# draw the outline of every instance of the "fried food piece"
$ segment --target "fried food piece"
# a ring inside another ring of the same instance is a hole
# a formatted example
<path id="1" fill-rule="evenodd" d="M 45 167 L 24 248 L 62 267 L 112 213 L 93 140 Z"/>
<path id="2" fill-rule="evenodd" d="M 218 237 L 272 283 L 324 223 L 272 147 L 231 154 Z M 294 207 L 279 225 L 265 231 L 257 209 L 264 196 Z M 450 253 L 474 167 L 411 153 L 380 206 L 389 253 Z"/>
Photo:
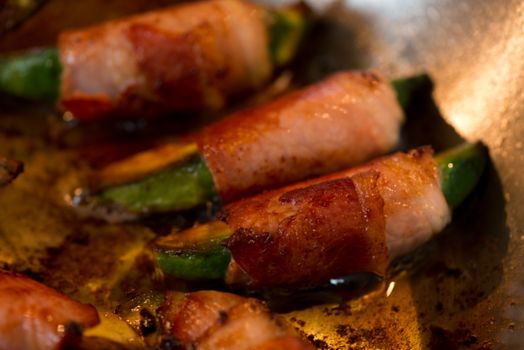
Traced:
<path id="1" fill-rule="evenodd" d="M 39 350 L 56 349 L 63 339 L 69 325 L 73 324 L 85 328 L 94 326 L 99 322 L 98 313 L 93 306 L 80 303 L 25 276 L 0 270 L 0 350 Z"/>
<path id="2" fill-rule="evenodd" d="M 185 349 L 200 349 L 261 350 L 266 349 L 313 350 L 312 345 L 301 339 L 293 328 L 283 317 L 272 314 L 263 302 L 253 298 L 247 298 L 228 293 L 212 291 L 199 291 L 182 295 L 175 293 L 170 293 L 166 296 L 166 300 L 161 308 L 160 313 L 168 334 L 174 337 L 176 341 Z"/>

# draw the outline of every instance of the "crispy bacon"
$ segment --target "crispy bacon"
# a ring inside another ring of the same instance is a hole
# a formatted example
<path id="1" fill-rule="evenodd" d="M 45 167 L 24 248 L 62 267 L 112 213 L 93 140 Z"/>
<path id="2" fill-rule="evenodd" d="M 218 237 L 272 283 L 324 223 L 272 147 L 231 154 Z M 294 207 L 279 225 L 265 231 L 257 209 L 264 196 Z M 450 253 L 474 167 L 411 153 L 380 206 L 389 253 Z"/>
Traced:
<path id="1" fill-rule="evenodd" d="M 388 151 L 397 143 L 403 116 L 393 91 L 388 82 L 373 73 L 365 72 L 342 72 L 334 75 L 314 85 L 286 96 L 264 106 L 240 112 L 206 128 L 196 136 L 200 149 L 213 176 L 216 187 L 223 200 L 229 202 L 269 188 L 274 188 L 309 177 L 339 170 Z"/>
<path id="2" fill-rule="evenodd" d="M 304 284 L 316 285 L 324 283 L 332 277 L 343 276 L 356 272 L 367 271 L 383 274 L 387 265 L 387 250 L 385 242 L 385 224 L 382 199 L 376 189 L 378 173 L 369 172 L 350 178 L 342 178 L 284 192 L 258 196 L 249 201 L 242 201 L 227 208 L 228 216 L 228 224 L 236 231 L 227 244 L 237 264 L 249 274 L 256 284 L 270 286 Z"/>
<path id="3" fill-rule="evenodd" d="M 256 286 L 313 285 L 326 282 L 331 278 L 339 277 L 358 272 L 371 272 L 383 275 L 390 260 L 412 249 L 443 228 L 450 221 L 450 210 L 441 191 L 438 171 L 430 148 L 426 147 L 407 153 L 399 153 L 378 159 L 363 166 L 266 193 L 228 205 L 225 209 L 225 220 L 234 232 L 227 242 L 235 264 L 251 278 L 249 283 Z M 243 275 L 231 268 L 227 280 L 232 283 L 242 282 Z"/>
<path id="4" fill-rule="evenodd" d="M 243 349 L 249 350 L 278 349 L 286 348 L 292 350 L 314 349 L 311 345 L 300 339 L 289 323 L 282 317 L 271 314 L 265 304 L 253 298 L 247 298 L 228 293 L 209 291 L 200 291 L 181 296 L 175 293 L 168 294 L 160 312 L 167 332 L 171 335 L 187 349 L 228 349 L 232 350 Z"/>
<path id="5" fill-rule="evenodd" d="M 38 350 L 56 349 L 62 340 L 67 324 L 73 322 L 85 328 L 95 326 L 99 321 L 96 309 L 90 305 L 82 304 L 58 292 L 24 276 L 0 270 L 0 350 Z"/>
<path id="6" fill-rule="evenodd" d="M 173 111 L 198 110 L 221 107 L 227 98 L 243 91 L 258 88 L 269 79 L 272 69 L 269 56 L 267 31 L 263 12 L 258 7 L 236 0 L 211 0 L 197 3 L 184 4 L 124 19 L 109 22 L 96 26 L 62 33 L 58 43 L 63 70 L 61 88 L 61 105 L 79 118 L 88 119 L 102 118 L 110 114 L 131 114 L 152 115 Z"/>

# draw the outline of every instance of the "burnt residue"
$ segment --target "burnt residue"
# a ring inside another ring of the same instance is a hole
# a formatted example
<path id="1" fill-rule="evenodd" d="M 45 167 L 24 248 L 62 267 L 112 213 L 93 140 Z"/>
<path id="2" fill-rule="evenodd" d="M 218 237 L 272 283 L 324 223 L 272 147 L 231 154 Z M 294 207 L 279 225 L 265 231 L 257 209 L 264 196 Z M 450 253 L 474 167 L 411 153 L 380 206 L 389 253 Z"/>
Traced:
<path id="1" fill-rule="evenodd" d="M 352 332 L 348 339 L 348 343 L 350 344 L 362 342 L 367 342 L 374 347 L 386 347 L 392 343 L 388 335 L 388 331 L 382 327 L 378 327 L 370 329 L 363 329 Z"/>
<path id="2" fill-rule="evenodd" d="M 368 329 L 357 329 L 347 325 L 339 325 L 334 328 L 339 341 L 333 344 L 327 336 L 322 336 L 320 337 L 314 334 L 304 335 L 317 349 L 337 349 L 341 348 L 362 349 L 387 349 L 391 348 L 392 344 L 396 344 L 395 340 L 392 338 L 391 331 L 384 327 L 376 327 Z"/>
<path id="3" fill-rule="evenodd" d="M 419 322 L 423 330 L 423 342 L 436 349 L 452 349 L 468 346 L 475 349 L 486 349 L 485 344 L 477 339 L 479 333 L 485 336 L 493 332 L 502 322 L 485 322 L 492 317 L 491 312 L 503 301 L 495 297 L 503 275 L 502 263 L 508 247 L 508 230 L 505 222 L 504 201 L 500 181 L 493 167 L 489 166 L 475 191 L 453 214 L 453 221 L 448 228 L 428 245 L 424 251 L 424 259 L 415 269 L 410 278 L 412 295 L 418 310 Z M 433 326 L 436 322 L 446 325 L 446 330 Z"/>
<path id="4" fill-rule="evenodd" d="M 306 321 L 299 319 L 298 319 L 295 317 L 291 317 L 290 320 L 292 323 L 298 325 L 298 326 L 303 328 L 306 325 Z"/>
<path id="5" fill-rule="evenodd" d="M 450 350 L 467 348 L 481 350 L 489 350 L 493 348 L 489 342 L 480 342 L 478 337 L 470 330 L 466 328 L 459 328 L 452 330 L 447 330 L 438 326 L 430 326 L 430 339 L 428 347 L 433 350 Z"/>
<path id="6" fill-rule="evenodd" d="M 130 226 L 126 227 L 108 226 L 98 222 L 91 222 L 77 226 L 75 233 L 67 237 L 62 245 L 56 248 L 48 249 L 48 257 L 41 262 L 45 269 L 40 273 L 45 283 L 66 293 L 86 302 L 93 303 L 99 307 L 112 308 L 128 300 L 149 289 L 157 288 L 154 278 L 154 268 L 147 250 L 147 243 L 154 237 L 150 231 Z M 149 321 L 144 324 L 146 333 L 151 330 L 152 325 Z"/>
<path id="7" fill-rule="evenodd" d="M 308 335 L 307 338 L 308 342 L 309 341 L 318 349 L 324 350 L 325 349 L 331 349 L 331 348 L 325 340 L 317 338 L 313 335 Z M 323 338 L 326 339 L 326 337 Z"/>
<path id="8" fill-rule="evenodd" d="M 462 276 L 463 272 L 460 268 L 451 268 L 447 266 L 445 262 L 439 261 L 435 261 L 425 272 L 428 277 L 438 278 L 442 279 L 443 278 L 458 278 Z"/>
<path id="9" fill-rule="evenodd" d="M 156 332 L 157 330 L 156 317 L 146 308 L 142 308 L 140 311 L 140 331 L 143 336 L 147 336 Z"/>
<path id="10" fill-rule="evenodd" d="M 349 345 L 360 345 L 364 348 L 368 347 L 375 348 L 387 348 L 392 343 L 387 330 L 383 327 L 377 327 L 369 329 L 356 329 L 348 325 L 338 325 L 335 329 L 337 334 L 340 338 L 345 339 L 345 343 Z"/>
<path id="11" fill-rule="evenodd" d="M 226 323 L 228 321 L 229 317 L 228 312 L 224 310 L 219 310 L 218 315 L 218 323 L 222 325 Z"/>
<path id="12" fill-rule="evenodd" d="M 134 123 L 123 122 L 114 126 L 110 123 L 78 124 L 71 127 L 67 126 L 55 133 L 49 126 L 49 119 L 63 127 L 60 116 L 50 117 L 50 106 L 36 106 L 26 101 L 2 98 L 0 134 L 0 153 L 24 161 L 30 170 L 2 191 L 0 218 L 0 239 L 5 252 L 17 252 L 0 264 L 31 275 L 84 301 L 92 301 L 92 295 L 78 288 L 112 271 L 121 253 L 153 231 L 159 235 L 171 231 L 163 223 L 155 224 L 156 217 L 148 221 L 149 233 L 137 229 L 137 225 L 127 225 L 118 231 L 114 226 L 78 220 L 56 202 L 56 189 L 47 172 L 52 170 L 55 178 L 64 175 L 59 171 L 41 166 L 37 158 L 46 157 L 54 168 L 61 167 L 63 158 L 56 156 L 55 147 L 65 152 L 78 147 L 78 162 L 85 161 L 96 168 L 135 151 L 162 141 L 179 133 L 180 123 L 193 124 L 193 116 Z M 330 326 L 337 337 L 329 341 L 348 348 L 347 341 L 362 339 L 359 329 L 382 329 L 396 331 L 394 319 L 404 319 L 406 324 L 420 328 L 423 345 L 435 347 L 457 346 L 469 349 L 493 349 L 497 343 L 488 341 L 503 327 L 511 328 L 516 325 L 488 321 L 508 300 L 500 290 L 503 273 L 510 279 L 515 273 L 502 268 L 508 245 L 505 200 L 497 171 L 491 166 L 474 196 L 455 212 L 453 226 L 422 249 L 420 259 L 412 259 L 387 281 L 394 280 L 398 283 L 390 299 L 400 296 L 392 302 L 381 296 L 359 310 L 343 304 L 340 308 L 320 307 L 317 313 L 308 308 L 303 314 L 296 314 L 296 325 L 311 330 L 311 338 L 319 348 L 328 348 L 320 326 Z M 330 19 L 322 19 L 308 38 L 299 55 L 299 64 L 292 68 L 299 83 L 315 81 L 326 74 L 344 68 L 367 65 L 369 50 L 362 52 L 361 42 L 355 40 L 363 30 L 370 39 L 375 27 L 363 13 L 353 12 L 333 24 Z M 60 27 L 83 25 L 121 14 L 141 11 L 170 1 L 85 0 L 74 4 L 67 0 L 53 0 L 29 23 L 0 41 L 0 51 L 52 44 Z M 434 103 L 428 107 L 429 90 L 425 97 L 421 94 L 410 108 L 401 148 L 406 148 L 432 143 L 439 151 L 463 140 L 458 132 L 442 118 Z M 514 123 L 519 108 L 496 107 L 487 109 L 493 116 L 480 123 L 484 115 L 473 112 L 468 119 L 481 129 L 488 124 L 508 156 L 497 158 L 499 171 L 507 171 L 509 162 L 519 171 L 513 147 L 510 128 L 516 136 L 520 128 Z M 452 84 L 455 80 L 479 93 L 483 76 L 466 69 L 454 70 L 451 64 L 436 64 L 429 63 L 437 83 L 440 103 L 446 104 L 453 94 L 455 108 L 462 98 L 454 93 L 463 91 Z M 455 27 L 475 18 L 475 11 L 490 8 L 490 2 L 465 1 L 462 8 L 473 11 L 466 22 L 449 21 L 446 11 L 440 12 L 439 33 L 446 33 L 445 25 L 451 23 Z M 512 88 L 502 79 L 490 80 L 489 94 L 497 100 Z M 28 242 L 27 236 L 44 248 L 50 259 L 44 259 L 43 269 L 48 272 L 40 276 L 40 254 L 36 257 Z M 462 45 L 459 50 L 439 50 L 448 63 L 450 53 L 463 54 L 468 47 L 478 51 L 479 47 L 490 49 L 490 45 Z M 416 51 L 428 47 L 417 41 L 424 33 L 405 30 L 411 38 L 409 47 Z M 88 338 L 99 345 L 84 347 L 106 349 L 121 348 L 107 340 Z M 390 337 L 386 348 L 414 348 Z M 466 132 L 469 138 L 484 136 L 462 125 L 460 132 Z M 175 339 L 165 339 L 164 349 L 174 349 L 178 347 Z M 131 291 L 142 281 L 137 276 L 128 286 Z M 334 301 L 328 298 L 320 298 L 306 306 Z M 295 309 L 293 297 L 289 297 L 286 309 Z M 432 52 L 420 52 L 415 61 L 422 64 L 423 56 Z M 458 15 L 462 12 L 446 3 L 446 7 Z M 492 68 L 503 65 L 490 64 L 484 71 L 488 74 Z M 414 302 L 416 310 L 410 315 L 410 299 Z M 405 328 L 403 336 L 419 333 Z M 467 31 L 467 43 L 477 43 L 471 37 Z M 398 23 L 398 28 L 407 28 L 408 22 Z M 64 245 L 60 244 L 62 237 L 70 237 Z M 490 14 L 489 27 L 496 24 Z M 510 262 L 517 265 L 520 261 L 509 257 Z M 387 43 L 374 41 L 383 49 Z M 436 10 L 441 10 L 440 2 L 435 1 Z M 420 29 L 415 21 L 409 28 Z M 504 183 L 507 191 L 516 188 Z M 50 15 L 60 20 L 49 21 Z M 53 238 L 44 243 L 42 237 Z M 384 302 L 384 309 L 375 306 Z M 352 334 L 349 324 L 358 333 Z M 406 19 L 411 10 L 406 7 Z M 439 46 L 439 41 L 427 40 Z M 507 172 L 503 175 L 507 178 L 513 176 Z M 512 193 L 514 204 L 519 202 Z M 401 285 L 410 287 L 399 291 Z M 454 112 L 448 105 L 446 112 Z M 439 67 L 447 67 L 444 73 Z M 519 251 L 518 243 L 513 250 Z M 50 219 L 40 220 L 45 215 Z M 365 292 L 353 298 L 360 298 Z"/>
<path id="13" fill-rule="evenodd" d="M 400 312 L 400 307 L 396 305 L 393 305 L 391 308 L 392 311 L 398 313 L 396 312 Z"/>
<path id="14" fill-rule="evenodd" d="M 341 315 L 346 316 L 350 316 L 352 315 L 351 308 L 351 304 L 350 304 L 346 302 L 341 302 L 343 303 L 340 303 L 336 306 L 332 308 L 323 308 L 323 311 L 324 315 L 329 316 L 333 315 L 335 316 L 339 316 Z"/>
<path id="15" fill-rule="evenodd" d="M 45 258 L 41 260 L 41 264 L 45 266 L 51 264 L 53 259 L 61 254 L 70 244 L 82 246 L 88 246 L 90 241 L 89 235 L 85 232 L 80 229 L 76 231 L 74 235 L 70 235 L 66 237 L 63 243 L 59 246 L 53 247 L 49 247 L 46 249 L 47 253 Z"/>
<path id="16" fill-rule="evenodd" d="M 341 337 L 348 337 L 349 335 L 353 330 L 349 325 L 337 325 L 335 329 L 337 334 Z"/>
<path id="17" fill-rule="evenodd" d="M 4 157 L 0 155 L 0 188 L 9 184 L 18 176 L 23 172 L 24 166 L 22 162 Z"/>

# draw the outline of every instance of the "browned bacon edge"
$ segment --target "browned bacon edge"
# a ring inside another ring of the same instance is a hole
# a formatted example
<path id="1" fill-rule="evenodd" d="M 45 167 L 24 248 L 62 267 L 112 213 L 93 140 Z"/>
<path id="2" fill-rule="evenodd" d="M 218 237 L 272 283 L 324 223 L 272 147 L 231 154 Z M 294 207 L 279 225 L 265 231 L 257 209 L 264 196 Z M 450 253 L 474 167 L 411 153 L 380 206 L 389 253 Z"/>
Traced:
<path id="1" fill-rule="evenodd" d="M 396 145 L 403 116 L 394 93 L 386 80 L 373 73 L 358 71 L 337 73 L 318 83 L 280 98 L 263 106 L 239 112 L 204 129 L 192 138 L 198 142 L 200 150 L 213 176 L 216 187 L 223 201 L 230 202 L 272 188 L 276 188 L 299 180 L 340 170 L 386 152 Z"/>
<path id="2" fill-rule="evenodd" d="M 212 291 L 199 291 L 187 294 L 173 293 L 168 293 L 164 303 L 159 310 L 166 332 L 178 342 L 187 348 L 194 346 L 199 349 L 213 349 L 217 348 L 234 350 L 238 348 L 256 350 L 270 349 L 313 350 L 312 345 L 301 339 L 295 330 L 283 317 L 272 314 L 264 303 L 253 298 L 248 298 L 228 293 Z"/>

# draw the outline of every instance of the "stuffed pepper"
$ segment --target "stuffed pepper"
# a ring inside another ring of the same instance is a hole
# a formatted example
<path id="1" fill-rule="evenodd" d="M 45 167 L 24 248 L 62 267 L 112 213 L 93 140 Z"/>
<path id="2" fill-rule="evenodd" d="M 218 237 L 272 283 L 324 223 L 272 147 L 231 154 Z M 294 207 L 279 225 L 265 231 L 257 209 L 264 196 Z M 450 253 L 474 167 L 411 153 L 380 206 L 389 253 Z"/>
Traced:
<path id="1" fill-rule="evenodd" d="M 335 74 L 320 82 L 277 99 L 265 105 L 242 111 L 206 127 L 202 130 L 183 139 L 177 144 L 170 144 L 138 154 L 110 165 L 91 174 L 84 189 L 75 191 L 78 195 L 70 197 L 72 203 L 81 211 L 93 216 L 108 218 L 108 212 L 114 217 L 137 217 L 147 213 L 183 210 L 204 204 L 217 195 L 224 204 L 271 188 L 276 188 L 299 180 L 340 170 L 391 150 L 397 144 L 403 119 L 403 112 L 391 84 L 375 73 L 363 71 L 348 71 Z M 409 80 L 417 82 L 426 78 L 417 78 Z"/>
<path id="2" fill-rule="evenodd" d="M 68 338 L 81 336 L 81 330 L 96 326 L 99 322 L 98 312 L 93 306 L 76 301 L 61 293 L 22 275 L 0 270 L 0 350 L 27 349 L 50 350 L 61 348 L 67 348 L 67 342 L 73 340 Z"/>
<path id="3" fill-rule="evenodd" d="M 298 9 L 275 10 L 236 0 L 211 0 L 174 6 L 81 29 L 66 30 L 59 36 L 57 49 L 43 49 L 0 59 L 0 90 L 23 97 L 58 101 L 61 107 L 80 119 L 91 120 L 114 116 L 148 116 L 180 111 L 197 111 L 220 108 L 232 97 L 258 88 L 267 83 L 276 68 L 289 62 L 296 51 L 305 28 L 303 13 Z"/>
<path id="4" fill-rule="evenodd" d="M 308 287 L 326 284 L 332 279 L 360 272 L 368 272 L 383 276 L 389 263 L 394 259 L 411 251 L 439 232 L 450 222 L 452 209 L 462 202 L 477 183 L 485 163 L 485 150 L 480 144 L 467 144 L 434 157 L 431 147 L 424 147 L 405 153 L 398 153 L 380 158 L 362 166 L 261 194 L 229 204 L 223 210 L 222 220 L 160 238 L 155 244 L 156 260 L 165 272 L 178 278 L 193 280 L 222 278 L 231 284 L 257 288 L 266 287 Z"/>

